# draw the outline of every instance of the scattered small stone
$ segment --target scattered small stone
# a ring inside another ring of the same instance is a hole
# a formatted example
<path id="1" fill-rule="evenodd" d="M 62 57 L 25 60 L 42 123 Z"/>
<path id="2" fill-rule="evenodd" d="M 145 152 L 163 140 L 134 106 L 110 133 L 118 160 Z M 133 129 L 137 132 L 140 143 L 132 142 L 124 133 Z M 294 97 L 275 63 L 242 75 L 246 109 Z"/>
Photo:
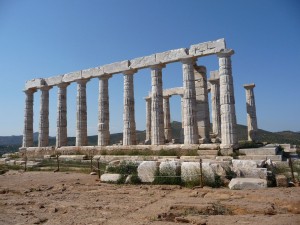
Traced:
<path id="1" fill-rule="evenodd" d="M 90 175 L 97 175 L 97 173 L 95 172 L 91 172 Z"/>
<path id="2" fill-rule="evenodd" d="M 182 217 L 175 217 L 174 221 L 178 223 L 189 223 L 191 222 L 187 219 Z"/>

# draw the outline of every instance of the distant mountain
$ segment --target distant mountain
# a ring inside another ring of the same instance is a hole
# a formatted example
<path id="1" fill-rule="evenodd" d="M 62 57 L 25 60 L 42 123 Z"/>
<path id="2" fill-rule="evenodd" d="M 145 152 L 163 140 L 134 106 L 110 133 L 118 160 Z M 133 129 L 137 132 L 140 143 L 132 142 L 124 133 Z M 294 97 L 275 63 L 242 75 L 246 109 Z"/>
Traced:
<path id="1" fill-rule="evenodd" d="M 285 131 L 277 132 L 271 132 L 259 129 L 258 133 L 259 141 L 263 142 L 276 143 L 288 143 L 296 145 L 300 145 L 300 132 Z M 21 146 L 22 142 L 22 135 L 18 136 L 0 136 L 0 146 Z M 171 123 L 172 129 L 172 137 L 179 140 L 182 133 L 182 127 L 181 122 L 174 121 Z M 241 125 L 237 125 L 238 140 L 247 140 L 247 126 Z M 123 133 L 115 133 L 110 136 L 111 145 L 112 144 L 120 143 L 123 137 Z M 137 131 L 136 138 L 137 136 L 137 143 L 143 143 L 145 139 L 145 131 Z M 88 137 L 88 141 L 89 145 L 97 145 L 97 141 L 98 137 L 97 135 L 93 135 Z M 68 146 L 75 146 L 75 137 L 68 137 Z M 55 145 L 56 137 L 49 137 L 49 145 L 51 146 Z M 35 146 L 37 146 L 38 132 L 34 133 L 34 138 Z"/>

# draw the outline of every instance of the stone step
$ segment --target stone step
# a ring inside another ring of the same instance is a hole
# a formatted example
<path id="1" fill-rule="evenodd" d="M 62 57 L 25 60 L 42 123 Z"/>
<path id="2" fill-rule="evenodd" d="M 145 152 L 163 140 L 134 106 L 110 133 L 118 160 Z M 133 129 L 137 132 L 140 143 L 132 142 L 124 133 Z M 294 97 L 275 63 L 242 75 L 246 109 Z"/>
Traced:
<path id="1" fill-rule="evenodd" d="M 239 159 L 244 160 L 262 160 L 271 159 L 273 161 L 282 161 L 282 156 L 280 155 L 249 155 L 245 156 L 238 156 Z"/>
<path id="2" fill-rule="evenodd" d="M 276 155 L 277 153 L 277 147 L 265 147 L 261 148 L 257 148 L 243 149 L 239 149 L 239 153 L 242 154 L 244 154 L 248 156 L 257 155 Z"/>
<path id="3" fill-rule="evenodd" d="M 221 144 L 213 143 L 209 143 L 211 144 L 200 144 L 200 146 L 198 148 L 201 150 L 217 150 L 219 149 L 219 145 Z"/>
<path id="4" fill-rule="evenodd" d="M 212 155 L 217 156 L 218 154 L 218 150 L 199 150 L 197 151 L 198 155 L 202 156 L 205 155 Z"/>

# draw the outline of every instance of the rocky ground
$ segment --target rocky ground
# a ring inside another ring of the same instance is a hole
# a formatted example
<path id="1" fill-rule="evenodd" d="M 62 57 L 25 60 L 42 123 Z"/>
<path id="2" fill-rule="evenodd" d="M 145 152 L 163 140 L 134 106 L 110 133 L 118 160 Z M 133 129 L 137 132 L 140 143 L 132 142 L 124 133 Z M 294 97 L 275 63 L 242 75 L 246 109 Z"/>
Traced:
<path id="1" fill-rule="evenodd" d="M 75 173 L 31 172 L 23 173 L 16 171 L 10 171 L 0 177 L 0 224 L 6 225 L 15 224 L 58 224 L 62 225 L 75 224 L 149 224 L 153 225 L 164 224 L 205 224 L 210 225 L 225 224 L 268 224 L 277 225 L 300 224 L 300 188 L 270 188 L 263 190 L 251 190 L 235 191 L 224 188 L 220 189 L 202 188 L 189 189 L 177 186 L 145 185 L 120 185 L 100 183 L 95 176 L 85 174 Z"/>

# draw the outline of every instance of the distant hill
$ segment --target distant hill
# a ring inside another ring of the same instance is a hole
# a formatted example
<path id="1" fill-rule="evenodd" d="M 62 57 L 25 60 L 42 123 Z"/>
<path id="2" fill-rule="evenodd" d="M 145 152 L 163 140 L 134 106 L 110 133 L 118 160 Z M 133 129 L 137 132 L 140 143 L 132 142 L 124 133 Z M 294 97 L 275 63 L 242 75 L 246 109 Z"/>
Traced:
<path id="1" fill-rule="evenodd" d="M 296 145 L 300 145 L 300 132 L 285 131 L 277 132 L 271 132 L 259 129 L 258 133 L 259 141 L 263 142 L 274 143 L 288 143 Z M 22 142 L 22 135 L 18 136 L 0 136 L 0 154 L 7 152 L 15 151 L 21 146 Z M 179 139 L 182 132 L 181 122 L 174 121 L 171 123 L 172 129 L 172 137 L 175 139 Z M 237 125 L 238 140 L 247 140 L 247 126 L 241 125 Z M 111 139 L 111 144 L 115 144 L 120 142 L 123 137 L 123 133 L 115 133 L 111 134 L 110 141 Z M 137 131 L 137 143 L 143 143 L 145 139 L 145 131 Z M 97 141 L 98 137 L 97 135 L 93 135 L 88 137 L 88 141 L 89 145 L 97 145 Z M 68 137 L 68 146 L 75 146 L 75 137 Z M 49 146 L 55 146 L 56 137 L 50 137 L 49 142 Z M 38 134 L 37 131 L 34 135 L 34 145 L 37 146 Z"/>

